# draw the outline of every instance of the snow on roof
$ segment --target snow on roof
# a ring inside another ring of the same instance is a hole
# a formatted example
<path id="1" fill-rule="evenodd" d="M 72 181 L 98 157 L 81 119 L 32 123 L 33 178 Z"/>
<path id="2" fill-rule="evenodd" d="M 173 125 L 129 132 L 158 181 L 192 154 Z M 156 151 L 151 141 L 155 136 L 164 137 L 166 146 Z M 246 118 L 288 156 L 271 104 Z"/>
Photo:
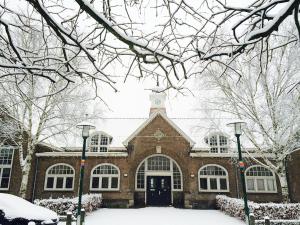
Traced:
<path id="1" fill-rule="evenodd" d="M 213 124 L 208 120 L 203 118 L 168 118 L 194 142 L 193 149 L 208 149 L 209 146 L 205 143 L 204 138 L 213 133 L 221 133 L 229 137 L 229 139 L 233 140 L 231 143 L 231 147 L 235 147 L 235 139 L 232 128 L 226 126 L 227 122 L 228 123 L 232 121 L 226 120 L 219 121 L 219 125 Z M 105 133 L 113 138 L 111 144 L 108 148 L 124 148 L 124 142 L 141 126 L 150 118 L 104 118 L 99 120 L 95 122 L 96 130 L 90 134 L 101 131 Z M 73 147 L 66 147 L 70 151 L 74 151 L 79 150 L 82 144 L 82 139 L 79 135 L 73 143 Z M 241 138 L 242 145 L 248 148 L 253 147 L 242 135 Z M 74 142 L 76 144 L 74 147 Z"/>

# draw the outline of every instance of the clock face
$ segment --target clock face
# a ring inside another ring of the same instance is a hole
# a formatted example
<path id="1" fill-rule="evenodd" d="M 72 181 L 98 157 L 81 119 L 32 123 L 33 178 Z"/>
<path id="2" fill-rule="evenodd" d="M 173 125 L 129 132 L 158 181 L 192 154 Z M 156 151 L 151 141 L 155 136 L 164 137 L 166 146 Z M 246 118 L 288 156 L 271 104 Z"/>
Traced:
<path id="1" fill-rule="evenodd" d="M 155 105 L 160 105 L 161 104 L 161 100 L 160 99 L 156 99 L 155 101 Z"/>

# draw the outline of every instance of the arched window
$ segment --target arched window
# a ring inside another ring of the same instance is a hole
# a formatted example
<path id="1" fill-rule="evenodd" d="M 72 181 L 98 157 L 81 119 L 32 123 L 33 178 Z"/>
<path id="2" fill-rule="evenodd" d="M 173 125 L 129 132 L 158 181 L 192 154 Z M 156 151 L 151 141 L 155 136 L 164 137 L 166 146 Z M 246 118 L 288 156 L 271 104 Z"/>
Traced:
<path id="1" fill-rule="evenodd" d="M 249 167 L 245 172 L 246 176 L 246 187 L 248 192 L 269 192 L 273 193 L 277 191 L 276 182 L 276 178 L 273 172 L 268 169 L 264 167 L 259 165 Z"/>
<path id="2" fill-rule="evenodd" d="M 112 191 L 119 190 L 120 175 L 119 168 L 114 165 L 110 164 L 100 164 L 93 169 L 91 173 L 90 189 L 93 190 L 101 190 Z"/>
<path id="3" fill-rule="evenodd" d="M 8 146 L 7 147 L 3 146 L 4 147 L 0 147 L 0 190 L 8 190 L 9 188 L 10 181 L 11 175 L 12 166 L 13 162 L 13 156 L 14 150 L 12 147 Z"/>
<path id="4" fill-rule="evenodd" d="M 46 173 L 45 182 L 45 190 L 60 190 L 58 191 L 65 190 L 73 190 L 74 182 L 75 171 L 73 167 L 67 164 L 56 164 L 47 169 Z"/>
<path id="5" fill-rule="evenodd" d="M 103 132 L 98 132 L 92 135 L 91 134 L 90 143 L 90 151 L 93 152 L 106 152 L 108 151 L 108 147 L 111 143 L 112 141 L 112 137 L 107 134 Z"/>
<path id="6" fill-rule="evenodd" d="M 151 175 L 156 173 L 158 174 L 162 174 L 173 177 L 172 178 L 172 190 L 175 191 L 181 191 L 182 189 L 182 174 L 179 167 L 175 161 L 166 156 L 160 155 L 154 155 L 147 158 L 143 161 L 142 161 L 137 170 L 136 175 L 136 184 L 135 186 L 136 190 L 141 191 L 145 191 L 146 185 L 145 183 L 147 175 Z"/>
<path id="7" fill-rule="evenodd" d="M 228 138 L 226 135 L 222 134 L 215 133 L 217 134 L 212 134 L 205 138 L 205 143 L 209 145 L 210 147 L 210 152 L 213 153 L 228 153 Z"/>
<path id="8" fill-rule="evenodd" d="M 228 174 L 225 168 L 222 167 L 218 165 L 207 165 L 200 168 L 198 173 L 199 185 L 199 191 L 216 192 L 229 192 Z"/>

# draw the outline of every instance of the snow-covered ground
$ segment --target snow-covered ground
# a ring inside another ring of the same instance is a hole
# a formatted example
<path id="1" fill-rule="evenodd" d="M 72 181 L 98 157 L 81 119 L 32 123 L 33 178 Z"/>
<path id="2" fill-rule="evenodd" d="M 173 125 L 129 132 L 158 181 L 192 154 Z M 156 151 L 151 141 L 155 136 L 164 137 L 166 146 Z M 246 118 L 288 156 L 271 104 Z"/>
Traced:
<path id="1" fill-rule="evenodd" d="M 178 209 L 170 207 L 146 207 L 148 208 L 134 209 L 100 209 L 90 214 L 86 218 L 85 225 L 96 225 L 100 224 L 105 225 L 161 225 L 245 225 L 245 223 L 238 219 L 228 216 L 217 210 L 200 210 L 182 209 Z M 61 223 L 58 225 L 62 225 L 66 223 Z"/>

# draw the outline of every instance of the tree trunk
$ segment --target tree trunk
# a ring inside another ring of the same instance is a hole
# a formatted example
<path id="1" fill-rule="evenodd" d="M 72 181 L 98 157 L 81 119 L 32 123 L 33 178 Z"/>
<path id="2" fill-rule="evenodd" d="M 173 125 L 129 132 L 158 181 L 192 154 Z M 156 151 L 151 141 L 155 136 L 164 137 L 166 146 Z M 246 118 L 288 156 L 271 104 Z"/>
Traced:
<path id="1" fill-rule="evenodd" d="M 27 195 L 28 184 L 30 172 L 31 172 L 32 158 L 35 147 L 31 145 L 28 146 L 30 146 L 27 151 L 27 155 L 26 157 L 24 166 L 22 170 L 22 178 L 19 192 L 19 196 L 25 199 L 27 197 L 26 193 Z"/>
<path id="2" fill-rule="evenodd" d="M 288 186 L 287 178 L 285 169 L 282 170 L 282 171 L 278 173 L 279 178 L 281 187 L 283 202 L 286 203 L 290 202 Z M 284 166 L 283 167 L 284 169 Z"/>

